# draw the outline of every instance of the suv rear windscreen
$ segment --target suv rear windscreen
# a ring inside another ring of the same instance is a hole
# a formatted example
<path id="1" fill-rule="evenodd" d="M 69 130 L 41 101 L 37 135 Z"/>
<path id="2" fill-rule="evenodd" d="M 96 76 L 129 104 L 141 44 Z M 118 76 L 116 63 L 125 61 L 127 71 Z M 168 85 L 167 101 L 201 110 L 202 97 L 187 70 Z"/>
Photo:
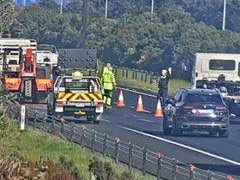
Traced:
<path id="1" fill-rule="evenodd" d="M 186 97 L 186 102 L 189 103 L 203 103 L 218 104 L 222 104 L 222 100 L 220 96 L 220 95 L 213 94 L 215 95 L 213 95 L 209 94 L 188 94 L 187 99 Z"/>

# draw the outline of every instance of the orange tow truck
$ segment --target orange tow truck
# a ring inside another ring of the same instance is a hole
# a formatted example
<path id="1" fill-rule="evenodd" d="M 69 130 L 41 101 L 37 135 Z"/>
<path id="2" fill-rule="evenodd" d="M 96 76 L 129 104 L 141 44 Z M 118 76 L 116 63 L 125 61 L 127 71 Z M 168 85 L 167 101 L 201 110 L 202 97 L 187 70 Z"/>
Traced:
<path id="1" fill-rule="evenodd" d="M 51 66 L 47 66 L 37 67 L 36 55 L 31 48 L 27 48 L 24 55 L 21 48 L 19 48 L 19 64 L 14 64 L 6 63 L 12 61 L 7 58 L 11 51 L 11 49 L 4 49 L 3 58 L 3 62 L 2 79 L 3 83 L 9 91 L 17 94 L 20 102 L 28 103 L 26 102 L 35 103 L 39 103 L 41 94 L 47 95 L 49 90 L 53 90 L 53 82 L 52 75 Z"/>

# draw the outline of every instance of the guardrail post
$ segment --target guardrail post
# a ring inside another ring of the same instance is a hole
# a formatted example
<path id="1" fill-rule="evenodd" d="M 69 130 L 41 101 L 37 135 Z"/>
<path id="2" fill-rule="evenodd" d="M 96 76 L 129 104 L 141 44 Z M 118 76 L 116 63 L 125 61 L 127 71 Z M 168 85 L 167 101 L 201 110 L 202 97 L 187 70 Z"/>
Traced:
<path id="1" fill-rule="evenodd" d="M 64 131 L 64 118 L 62 118 L 60 119 L 61 123 L 61 132 L 63 135 Z"/>
<path id="2" fill-rule="evenodd" d="M 143 83 L 144 77 L 144 72 L 141 72 L 141 80 Z"/>
<path id="3" fill-rule="evenodd" d="M 133 150 L 133 145 L 130 141 L 129 143 L 129 156 L 128 163 L 128 167 L 131 171 L 132 166 L 132 162 Z"/>
<path id="4" fill-rule="evenodd" d="M 117 138 L 115 140 L 115 162 L 118 163 L 119 161 L 119 148 L 120 140 L 121 139 Z"/>
<path id="5" fill-rule="evenodd" d="M 157 180 L 160 180 L 161 179 L 161 175 L 162 161 L 162 155 L 159 151 L 157 154 L 158 161 L 157 164 Z"/>
<path id="6" fill-rule="evenodd" d="M 189 168 L 190 174 L 190 180 L 194 180 L 195 179 L 194 172 L 195 174 L 195 170 L 196 168 L 192 165 L 191 164 Z"/>
<path id="7" fill-rule="evenodd" d="M 93 154 L 94 150 L 95 139 L 96 133 L 95 135 L 95 130 L 93 128 L 92 133 L 92 149 L 91 150 Z"/>
<path id="8" fill-rule="evenodd" d="M 45 130 L 45 117 L 41 119 L 42 126 L 42 130 L 46 131 Z"/>
<path id="9" fill-rule="evenodd" d="M 177 160 L 175 159 L 173 159 L 173 163 L 172 176 L 172 180 L 176 180 L 177 170 Z"/>
<path id="10" fill-rule="evenodd" d="M 37 113 L 34 109 L 34 126 L 36 129 L 37 123 Z"/>
<path id="11" fill-rule="evenodd" d="M 142 171 L 143 175 L 146 175 L 146 168 L 147 154 L 147 150 L 145 147 L 143 150 L 143 158 Z"/>
<path id="12" fill-rule="evenodd" d="M 134 73 L 135 71 L 135 78 L 137 81 L 138 73 L 135 69 Z"/>
<path id="13" fill-rule="evenodd" d="M 151 72 L 150 74 L 150 84 L 154 83 L 153 82 L 153 76 Z"/>
<path id="14" fill-rule="evenodd" d="M 128 79 L 128 69 L 126 69 L 126 79 Z"/>
<path id="15" fill-rule="evenodd" d="M 114 68 L 114 73 L 117 79 L 118 72 L 118 68 L 116 68 L 118 67 Z"/>
<path id="16" fill-rule="evenodd" d="M 26 106 L 25 105 L 21 105 L 21 118 L 20 125 L 20 129 L 23 130 L 25 129 L 26 117 Z"/>
<path id="17" fill-rule="evenodd" d="M 105 134 L 104 136 L 103 143 L 103 156 L 106 156 L 107 144 L 108 135 Z"/>
<path id="18" fill-rule="evenodd" d="M 148 73 L 145 73 L 145 83 L 147 83 L 147 81 Z"/>
<path id="19" fill-rule="evenodd" d="M 132 71 L 132 79 L 134 79 L 134 71 Z"/>
<path id="20" fill-rule="evenodd" d="M 71 126 L 71 132 L 70 141 L 73 142 L 74 142 L 75 129 L 75 125 L 72 121 Z"/>
<path id="21" fill-rule="evenodd" d="M 84 146 L 85 132 L 85 126 L 82 126 L 81 129 L 81 145 Z"/>
<path id="22" fill-rule="evenodd" d="M 54 130 L 55 124 L 55 119 L 53 115 L 49 118 L 51 118 L 51 132 L 55 131 Z"/>
<path id="23" fill-rule="evenodd" d="M 208 180 L 212 180 L 212 175 L 213 175 L 211 171 L 209 169 L 207 172 L 208 176 L 207 180 L 208 178 Z"/>
<path id="24" fill-rule="evenodd" d="M 122 78 L 124 78 L 124 68 L 122 68 Z"/>

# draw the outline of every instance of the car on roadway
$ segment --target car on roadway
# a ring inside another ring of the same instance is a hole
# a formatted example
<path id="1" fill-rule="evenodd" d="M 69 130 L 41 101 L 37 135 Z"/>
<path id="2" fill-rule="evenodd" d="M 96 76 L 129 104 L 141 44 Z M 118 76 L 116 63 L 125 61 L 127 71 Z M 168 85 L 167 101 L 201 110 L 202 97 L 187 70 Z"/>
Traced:
<path id="1" fill-rule="evenodd" d="M 220 93 L 218 89 L 193 89 L 191 88 L 187 89 L 179 89 L 173 98 L 168 99 L 165 107 L 163 113 L 163 131 L 166 136 L 172 134 L 177 136 L 183 134 L 183 132 L 191 132 L 196 131 L 203 132 L 207 132 L 211 135 L 216 135 L 217 133 L 221 137 L 228 137 L 229 133 L 229 110 Z"/>

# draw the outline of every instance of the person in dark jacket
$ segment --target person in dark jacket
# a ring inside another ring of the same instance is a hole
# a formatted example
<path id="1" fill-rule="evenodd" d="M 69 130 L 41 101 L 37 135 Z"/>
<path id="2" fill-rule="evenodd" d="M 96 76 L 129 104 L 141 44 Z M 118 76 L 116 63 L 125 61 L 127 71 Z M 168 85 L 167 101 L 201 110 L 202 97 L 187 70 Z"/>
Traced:
<path id="1" fill-rule="evenodd" d="M 169 70 L 164 69 L 162 70 L 161 75 L 159 80 L 158 85 L 159 90 L 158 91 L 157 98 L 161 100 L 162 105 L 164 106 L 165 103 L 168 96 L 168 87 L 169 81 L 171 74 L 171 70 L 172 70 L 170 66 L 168 69 Z"/>

